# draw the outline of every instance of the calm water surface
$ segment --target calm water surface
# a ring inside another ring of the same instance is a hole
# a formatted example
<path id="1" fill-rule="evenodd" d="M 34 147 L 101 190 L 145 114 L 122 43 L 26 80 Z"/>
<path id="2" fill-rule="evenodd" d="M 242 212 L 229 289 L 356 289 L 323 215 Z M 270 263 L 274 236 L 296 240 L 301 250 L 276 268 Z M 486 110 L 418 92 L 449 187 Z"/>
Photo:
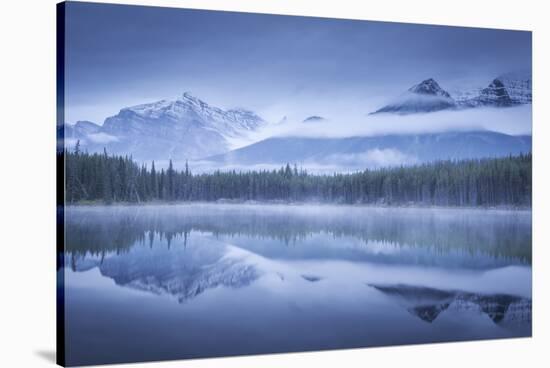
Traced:
<path id="1" fill-rule="evenodd" d="M 251 354 L 531 336 L 531 211 L 511 211 L 426 209 L 385 209 L 339 206 L 196 205 L 72 207 L 66 209 L 66 249 L 62 259 L 65 287 L 66 335 L 67 364 L 75 365 Z"/>

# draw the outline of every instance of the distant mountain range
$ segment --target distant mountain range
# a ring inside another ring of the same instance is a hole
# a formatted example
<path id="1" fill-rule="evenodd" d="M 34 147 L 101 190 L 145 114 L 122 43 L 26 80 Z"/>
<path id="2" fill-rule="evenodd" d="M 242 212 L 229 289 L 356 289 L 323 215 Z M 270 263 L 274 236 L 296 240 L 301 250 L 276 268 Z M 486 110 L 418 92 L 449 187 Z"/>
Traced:
<path id="1" fill-rule="evenodd" d="M 198 158 L 218 153 L 227 152 L 230 148 L 229 139 L 238 138 L 265 125 L 265 121 L 253 112 L 243 109 L 224 110 L 210 105 L 186 92 L 181 97 L 173 101 L 165 100 L 121 109 L 117 115 L 107 118 L 102 126 L 86 121 L 80 121 L 73 125 L 64 125 L 64 131 L 66 143 L 73 145 L 80 139 L 81 148 L 94 152 L 101 152 L 105 146 L 110 154 L 130 155 L 139 160 L 166 160 L 170 158 L 183 160 Z"/>
<path id="2" fill-rule="evenodd" d="M 186 92 L 175 100 L 165 100 L 123 108 L 115 115 L 107 118 L 102 125 L 87 121 L 79 121 L 73 125 L 66 124 L 58 128 L 58 141 L 72 150 L 79 140 L 81 150 L 91 152 L 102 152 L 105 148 L 109 154 L 127 155 L 138 161 L 165 161 L 172 159 L 180 164 L 186 160 L 212 162 L 214 168 L 223 169 L 223 165 L 239 166 L 268 164 L 282 165 L 289 163 L 324 165 L 334 168 L 354 169 L 413 164 L 442 159 L 457 159 L 506 156 L 510 154 L 527 153 L 531 151 L 531 136 L 514 136 L 488 131 L 462 131 L 416 134 L 399 134 L 334 138 L 272 137 L 232 151 L 234 140 L 244 140 L 269 124 L 254 112 L 244 109 L 233 109 L 225 110 L 211 105 Z M 495 78 L 487 87 L 470 92 L 452 94 L 445 90 L 432 77 L 413 86 L 392 102 L 371 114 L 405 115 L 449 110 L 458 111 L 485 106 L 499 108 L 529 104 L 532 100 L 530 74 L 509 73 Z M 302 121 L 304 131 L 318 124 L 335 124 L 339 121 L 317 115 L 311 115 Z M 286 118 L 273 126 L 287 124 Z"/>
<path id="3" fill-rule="evenodd" d="M 465 93 L 455 98 L 445 90 L 432 78 L 427 79 L 415 85 L 386 105 L 371 114 L 388 113 L 403 114 L 426 113 L 444 110 L 450 110 L 480 107 L 509 107 L 524 104 L 530 104 L 532 100 L 531 76 L 529 74 L 509 73 L 496 78 L 486 87 L 471 93 Z"/>
<path id="4" fill-rule="evenodd" d="M 469 132 L 454 132 L 411 134 L 396 134 L 366 137 L 330 138 L 282 137 L 270 138 L 222 155 L 218 155 L 205 159 L 223 165 L 260 165 L 264 164 L 281 165 L 288 163 L 296 163 L 307 166 L 314 164 L 329 166 L 340 166 L 353 169 L 413 164 L 442 159 L 463 159 L 485 157 L 499 157 L 531 152 L 531 136 L 515 136 L 489 131 L 471 131 Z"/>

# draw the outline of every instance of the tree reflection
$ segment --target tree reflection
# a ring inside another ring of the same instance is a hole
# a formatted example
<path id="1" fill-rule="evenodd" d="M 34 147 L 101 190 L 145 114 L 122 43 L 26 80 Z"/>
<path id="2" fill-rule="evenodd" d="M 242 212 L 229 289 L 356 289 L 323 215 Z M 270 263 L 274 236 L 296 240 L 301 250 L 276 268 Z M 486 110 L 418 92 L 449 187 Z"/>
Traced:
<path id="1" fill-rule="evenodd" d="M 89 254 L 103 258 L 106 252 L 127 252 L 134 244 L 146 244 L 151 248 L 158 244 L 154 241 L 157 236 L 166 247 L 170 248 L 175 239 L 181 240 L 186 248 L 191 232 L 209 233 L 216 237 L 232 238 L 245 237 L 261 240 L 273 240 L 285 246 L 299 246 L 304 241 L 316 235 L 323 235 L 337 241 L 344 238 L 358 239 L 361 243 L 378 242 L 396 247 L 411 247 L 427 250 L 435 255 L 459 252 L 475 256 L 481 254 L 510 261 L 531 264 L 531 223 L 530 214 L 510 212 L 432 210 L 378 210 L 369 208 L 332 211 L 331 207 L 303 208 L 298 207 L 272 208 L 265 206 L 232 206 L 211 205 L 207 206 L 167 206 L 89 207 L 69 208 L 66 214 L 65 234 L 66 238 L 65 253 L 82 256 Z"/>

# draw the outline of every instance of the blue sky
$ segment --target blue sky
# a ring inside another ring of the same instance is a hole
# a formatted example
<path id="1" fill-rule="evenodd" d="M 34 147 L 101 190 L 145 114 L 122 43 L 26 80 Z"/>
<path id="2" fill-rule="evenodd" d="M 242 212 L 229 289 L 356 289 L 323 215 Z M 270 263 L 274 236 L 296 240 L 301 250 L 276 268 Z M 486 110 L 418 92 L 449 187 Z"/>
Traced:
<path id="1" fill-rule="evenodd" d="M 172 99 L 187 91 L 210 103 L 224 108 L 245 107 L 256 111 L 267 119 L 276 120 L 287 114 L 316 115 L 355 108 L 367 113 L 419 81 L 433 76 L 447 90 L 486 86 L 491 79 L 504 72 L 531 69 L 531 32 L 514 31 L 299 17 L 84 3 L 68 3 L 66 14 L 66 121 L 90 120 L 101 124 L 106 117 L 116 114 L 121 107 L 164 99 Z"/>

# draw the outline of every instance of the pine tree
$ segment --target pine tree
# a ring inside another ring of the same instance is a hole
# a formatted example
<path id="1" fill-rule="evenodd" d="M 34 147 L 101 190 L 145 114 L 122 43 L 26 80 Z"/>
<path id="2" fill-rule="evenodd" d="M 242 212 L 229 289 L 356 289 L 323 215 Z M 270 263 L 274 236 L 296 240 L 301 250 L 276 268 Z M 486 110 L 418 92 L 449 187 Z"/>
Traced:
<path id="1" fill-rule="evenodd" d="M 358 203 L 399 205 L 480 206 L 531 206 L 531 154 L 502 158 L 436 162 L 414 166 L 368 170 L 351 174 L 313 175 L 288 164 L 278 170 L 238 172 L 234 170 L 225 172 L 219 171 L 209 174 L 192 175 L 186 162 L 184 171 L 176 171 L 170 159 L 167 171 L 163 169 L 158 173 L 153 162 L 149 171 L 145 165 L 139 166 L 129 157 L 108 156 L 105 149 L 102 155 L 83 153 L 76 146 L 74 151 L 65 151 L 65 200 L 70 203 L 86 200 L 102 200 L 107 203 L 122 201 L 138 202 L 154 199 L 196 201 L 215 201 L 221 199 L 307 201 L 311 200 L 353 204 Z"/>
<path id="2" fill-rule="evenodd" d="M 155 168 L 155 164 L 153 160 L 152 162 L 151 175 L 151 181 L 152 195 L 153 199 L 160 199 L 159 190 L 159 185 L 157 175 Z"/>

